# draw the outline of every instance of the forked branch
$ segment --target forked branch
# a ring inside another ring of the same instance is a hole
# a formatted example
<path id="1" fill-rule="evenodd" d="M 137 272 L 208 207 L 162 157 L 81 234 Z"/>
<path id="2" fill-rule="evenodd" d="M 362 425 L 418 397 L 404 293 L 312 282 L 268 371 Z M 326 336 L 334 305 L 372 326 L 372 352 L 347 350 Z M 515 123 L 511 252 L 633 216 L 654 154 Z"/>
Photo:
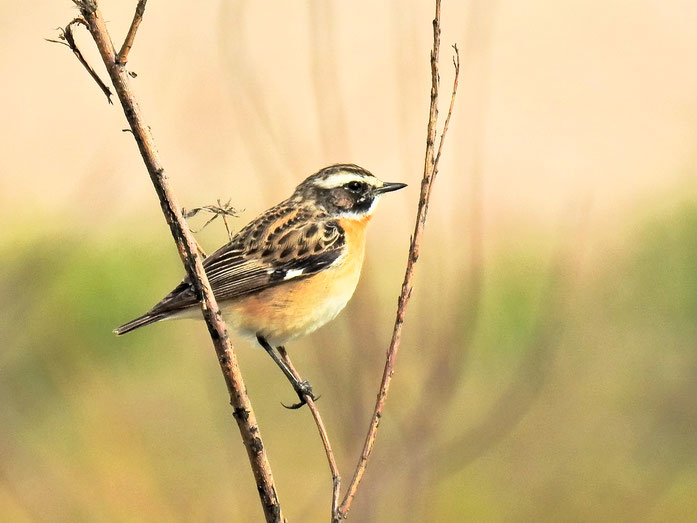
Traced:
<path id="1" fill-rule="evenodd" d="M 170 188 L 149 128 L 144 121 L 139 107 L 130 87 L 130 78 L 124 66 L 127 60 L 144 13 L 146 0 L 139 0 L 134 17 L 122 47 L 117 54 L 95 0 L 73 0 L 78 6 L 83 17 L 72 23 L 84 23 L 94 39 L 118 96 L 151 178 L 189 278 L 200 299 L 203 315 L 208 327 L 229 392 L 234 415 L 246 447 L 267 521 L 284 521 L 273 481 L 271 471 L 256 421 L 228 335 L 197 251 L 197 244 L 182 215 L 182 211 Z M 368 463 L 374 444 L 392 378 L 407 306 L 413 287 L 415 265 L 418 259 L 432 187 L 438 170 L 438 165 L 453 109 L 459 77 L 459 53 L 455 46 L 455 78 L 448 112 L 436 151 L 439 79 L 438 66 L 440 42 L 440 0 L 436 0 L 435 17 L 433 21 L 433 49 L 431 53 L 431 93 L 424 168 L 415 226 L 410 245 L 405 275 L 399 299 L 394 327 L 376 403 L 360 458 L 345 496 L 339 506 L 340 480 L 337 465 L 320 415 L 311 399 L 307 400 L 323 441 L 332 474 L 332 519 L 336 521 L 346 517 Z M 106 93 L 110 92 L 81 56 L 70 33 L 69 46 Z M 291 361 L 284 352 L 282 355 L 292 369 Z"/>
<path id="2" fill-rule="evenodd" d="M 170 186 L 148 125 L 146 124 L 130 85 L 130 77 L 124 66 L 144 10 L 145 1 L 140 1 L 126 39 L 118 57 L 96 0 L 74 0 L 90 33 L 94 40 L 122 106 L 129 125 L 160 201 L 161 207 L 174 238 L 189 279 L 197 294 L 228 390 L 233 412 L 246 448 L 267 522 L 280 522 L 284 520 L 276 492 L 271 470 L 253 410 L 244 385 L 235 353 L 228 337 L 227 329 L 213 294 L 197 250 L 197 244 L 182 215 L 182 211 Z"/>

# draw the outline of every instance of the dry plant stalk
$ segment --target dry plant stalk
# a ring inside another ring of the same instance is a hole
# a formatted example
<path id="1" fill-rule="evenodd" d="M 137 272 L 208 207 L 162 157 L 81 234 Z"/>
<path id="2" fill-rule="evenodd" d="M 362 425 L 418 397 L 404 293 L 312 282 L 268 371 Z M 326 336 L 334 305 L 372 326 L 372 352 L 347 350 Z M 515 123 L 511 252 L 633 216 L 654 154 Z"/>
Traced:
<path id="1" fill-rule="evenodd" d="M 135 15 L 121 50 L 117 55 L 96 0 L 73 0 L 78 7 L 85 23 L 95 42 L 120 101 L 129 124 L 160 201 L 161 207 L 176 243 L 180 256 L 201 303 L 202 313 L 207 325 L 230 396 L 230 402 L 250 461 L 266 520 L 271 523 L 284 521 L 270 466 L 256 420 L 228 334 L 197 250 L 197 244 L 188 227 L 176 198 L 171 189 L 148 126 L 145 121 L 130 85 L 130 79 L 125 64 L 145 9 L 146 0 L 139 0 Z"/>
<path id="2" fill-rule="evenodd" d="M 431 87 L 429 119 L 427 129 L 426 150 L 423 176 L 415 226 L 410 245 L 406 270 L 399 299 L 394 327 L 381 382 L 374 409 L 360 458 L 356 467 L 353 477 L 340 506 L 334 515 L 334 521 L 345 518 L 349 510 L 367 466 L 368 460 L 372 452 L 394 370 L 396 357 L 401 341 L 401 335 L 407 307 L 413 288 L 415 265 L 419 257 L 422 238 L 433 184 L 436 176 L 445 136 L 447 132 L 454 105 L 459 76 L 459 51 L 454 45 L 455 55 L 453 61 L 455 68 L 455 74 L 449 108 L 440 137 L 437 153 L 435 149 L 438 116 L 439 72 L 438 67 L 440 44 L 440 0 L 435 1 L 435 16 L 433 22 L 433 47 L 430 58 L 431 68 Z"/>
<path id="3" fill-rule="evenodd" d="M 320 414 L 312 397 L 306 394 L 304 398 L 309 408 L 317 426 L 326 454 L 332 478 L 332 500 L 331 507 L 332 521 L 337 513 L 340 494 L 340 476 L 339 471 L 326 429 Z M 286 347 L 278 347 L 281 357 L 295 377 L 299 381 L 303 381 L 293 364 L 285 348 Z"/>

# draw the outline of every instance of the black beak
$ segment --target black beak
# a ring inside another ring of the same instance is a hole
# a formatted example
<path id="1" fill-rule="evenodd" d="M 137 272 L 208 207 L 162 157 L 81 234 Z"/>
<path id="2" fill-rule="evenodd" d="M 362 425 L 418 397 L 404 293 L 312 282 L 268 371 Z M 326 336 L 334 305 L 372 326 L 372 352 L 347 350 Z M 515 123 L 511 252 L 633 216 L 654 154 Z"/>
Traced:
<path id="1" fill-rule="evenodd" d="M 395 191 L 403 188 L 408 185 L 404 183 L 399 183 L 385 182 L 383 185 L 375 190 L 376 193 L 379 194 Z"/>

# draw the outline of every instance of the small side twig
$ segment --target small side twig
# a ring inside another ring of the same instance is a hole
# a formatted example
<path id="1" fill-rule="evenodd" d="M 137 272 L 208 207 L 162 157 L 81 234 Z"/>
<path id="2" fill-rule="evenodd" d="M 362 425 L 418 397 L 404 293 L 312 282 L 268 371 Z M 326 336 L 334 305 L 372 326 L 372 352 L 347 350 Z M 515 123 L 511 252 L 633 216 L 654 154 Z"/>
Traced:
<path id="1" fill-rule="evenodd" d="M 398 301 L 398 305 L 394 327 L 381 382 L 374 409 L 362 451 L 351 482 L 339 508 L 335 515 L 335 521 L 346 517 L 365 471 L 374 446 L 380 421 L 393 375 L 396 357 L 401 341 L 401 335 L 407 307 L 413 289 L 415 265 L 419 258 L 420 246 L 425 224 L 432 187 L 436 177 L 443 144 L 453 109 L 459 74 L 459 52 L 455 46 L 455 75 L 449 109 L 441 135 L 437 155 L 435 151 L 435 144 L 437 132 L 439 81 L 438 65 L 440 42 L 440 0 L 435 1 L 435 16 L 433 22 L 433 47 L 430 58 L 431 66 L 431 88 L 429 117 L 427 131 L 425 162 L 415 226 L 410 245 L 406 270 L 401 292 Z"/>
<path id="2" fill-rule="evenodd" d="M 123 44 L 116 58 L 116 63 L 123 65 L 127 63 L 128 55 L 133 45 L 136 33 L 144 15 L 147 0 L 139 0 L 135 12 L 134 17 L 132 21 Z"/>
<path id="3" fill-rule="evenodd" d="M 445 136 L 448 130 L 453 110 L 458 87 L 460 67 L 460 58 L 457 44 L 453 44 L 452 47 L 454 51 L 454 55 L 452 59 L 455 73 L 448 112 L 444 124 L 440 137 L 438 150 L 434 162 L 434 178 L 437 171 L 437 168 L 441 155 Z"/>
<path id="4" fill-rule="evenodd" d="M 228 235 L 228 239 L 232 241 L 232 233 L 227 221 L 227 217 L 238 217 L 238 212 L 231 204 L 231 198 L 226 203 L 222 203 L 220 199 L 217 200 L 217 205 L 213 204 L 194 208 L 190 210 L 182 209 L 183 214 L 186 219 L 191 218 L 203 211 L 213 214 L 213 216 L 207 221 L 199 229 L 195 230 L 192 229 L 192 232 L 197 233 L 201 231 L 220 216 L 222 219 Z"/>
<path id="5" fill-rule="evenodd" d="M 340 474 L 327 432 L 318 409 L 314 401 L 310 396 L 306 395 L 304 399 L 309 408 L 314 419 L 324 447 L 328 462 L 332 478 L 332 497 L 331 512 L 333 521 L 337 512 L 340 494 Z M 296 378 L 300 381 L 303 381 L 293 364 L 285 348 L 281 346 L 278 349 L 281 357 Z"/>
<path id="6" fill-rule="evenodd" d="M 76 24 L 80 24 L 89 27 L 83 18 L 75 18 L 63 28 L 57 28 L 61 32 L 58 36 L 59 40 L 49 39 L 44 39 L 49 42 L 61 44 L 70 48 L 78 60 L 88 72 L 93 79 L 98 85 L 107 98 L 109 104 L 113 104 L 111 99 L 112 93 L 110 89 L 99 76 L 86 60 L 77 45 L 75 41 L 72 28 Z"/>

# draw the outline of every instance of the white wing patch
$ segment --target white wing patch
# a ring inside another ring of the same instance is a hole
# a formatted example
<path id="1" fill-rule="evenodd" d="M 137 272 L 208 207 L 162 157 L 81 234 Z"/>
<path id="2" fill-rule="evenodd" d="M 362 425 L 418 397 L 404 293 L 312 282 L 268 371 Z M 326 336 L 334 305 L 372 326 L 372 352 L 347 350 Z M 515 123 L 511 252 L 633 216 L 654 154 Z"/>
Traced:
<path id="1" fill-rule="evenodd" d="M 304 271 L 304 269 L 293 269 L 287 271 L 283 279 L 285 281 L 302 275 Z"/>

